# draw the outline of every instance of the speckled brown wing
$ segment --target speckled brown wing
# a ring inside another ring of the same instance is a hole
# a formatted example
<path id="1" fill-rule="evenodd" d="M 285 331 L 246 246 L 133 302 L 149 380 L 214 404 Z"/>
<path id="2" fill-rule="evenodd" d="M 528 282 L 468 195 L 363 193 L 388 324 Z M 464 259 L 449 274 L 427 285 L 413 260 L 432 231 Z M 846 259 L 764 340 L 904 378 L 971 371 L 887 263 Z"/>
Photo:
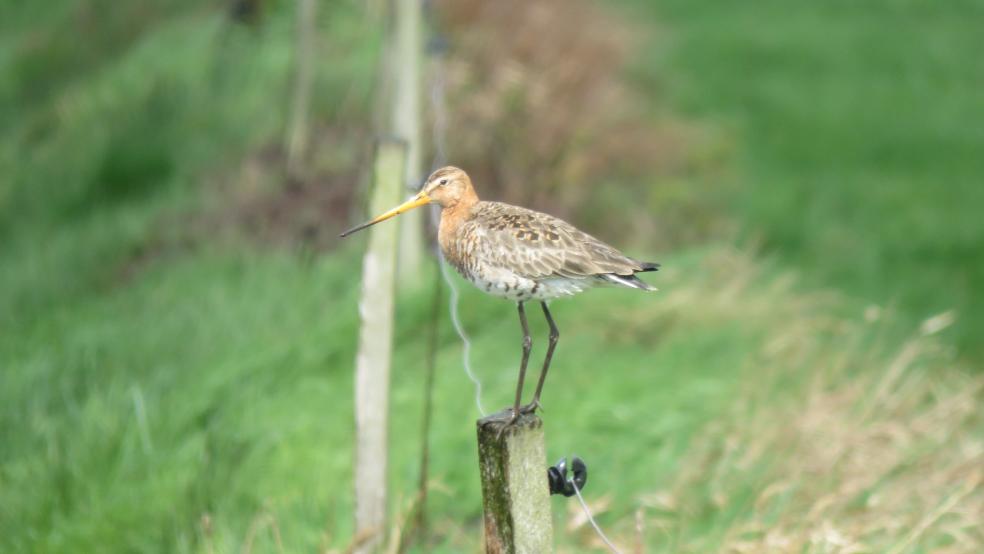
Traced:
<path id="1" fill-rule="evenodd" d="M 524 277 L 536 279 L 554 276 L 560 277 L 579 278 L 608 274 L 629 276 L 644 269 L 640 263 L 624 255 L 614 248 L 561 220 L 550 215 L 519 207 L 496 202 L 480 202 L 476 207 L 473 222 L 476 226 L 475 231 L 486 234 L 486 240 L 479 241 L 480 258 L 495 266 L 509 269 Z"/>

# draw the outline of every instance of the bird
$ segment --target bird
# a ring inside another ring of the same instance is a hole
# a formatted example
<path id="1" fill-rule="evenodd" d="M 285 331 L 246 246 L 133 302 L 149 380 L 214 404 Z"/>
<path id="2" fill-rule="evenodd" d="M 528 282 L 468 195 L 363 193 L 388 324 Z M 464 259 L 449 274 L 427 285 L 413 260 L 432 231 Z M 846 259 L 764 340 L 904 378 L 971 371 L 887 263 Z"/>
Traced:
<path id="1" fill-rule="evenodd" d="M 448 166 L 436 170 L 426 180 L 418 193 L 402 204 L 342 233 L 344 237 L 422 206 L 436 203 L 441 209 L 437 239 L 442 255 L 462 277 L 487 294 L 516 302 L 523 338 L 518 381 L 508 425 L 514 424 L 522 414 L 531 414 L 541 407 L 540 398 L 560 334 L 548 306 L 550 300 L 572 296 L 596 286 L 605 285 L 648 291 L 658 290 L 639 278 L 636 274 L 660 270 L 660 263 L 639 261 L 566 222 L 548 214 L 501 202 L 480 200 L 467 173 L 460 168 Z M 548 345 L 532 401 L 522 406 L 522 395 L 532 344 L 524 303 L 539 301 L 549 329 Z"/>

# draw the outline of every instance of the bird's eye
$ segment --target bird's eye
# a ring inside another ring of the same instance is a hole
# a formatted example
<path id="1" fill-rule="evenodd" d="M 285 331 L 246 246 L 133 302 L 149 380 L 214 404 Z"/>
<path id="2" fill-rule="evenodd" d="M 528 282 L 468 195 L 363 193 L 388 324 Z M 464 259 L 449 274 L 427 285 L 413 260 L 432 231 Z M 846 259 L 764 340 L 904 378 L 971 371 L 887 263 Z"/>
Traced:
<path id="1" fill-rule="evenodd" d="M 448 181 L 448 179 L 444 178 L 446 179 L 441 179 L 439 182 L 440 185 L 447 185 Z"/>

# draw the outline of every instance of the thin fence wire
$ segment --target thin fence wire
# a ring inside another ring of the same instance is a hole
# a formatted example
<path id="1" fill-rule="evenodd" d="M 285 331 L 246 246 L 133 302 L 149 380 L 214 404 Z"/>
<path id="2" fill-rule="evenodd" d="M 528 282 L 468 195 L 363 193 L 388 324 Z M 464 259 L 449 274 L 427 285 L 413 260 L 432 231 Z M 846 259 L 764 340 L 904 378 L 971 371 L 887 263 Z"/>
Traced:
<path id="1" fill-rule="evenodd" d="M 432 144 L 435 153 L 431 166 L 431 172 L 446 163 L 446 147 L 447 113 L 445 102 L 445 76 L 442 56 L 438 53 L 433 56 L 430 84 L 430 97 L 432 113 Z M 484 417 L 487 413 L 482 403 L 482 383 L 473 370 L 470 359 L 471 341 L 461 322 L 458 309 L 460 297 L 457 285 L 450 275 L 447 263 L 438 247 L 438 262 L 442 276 L 449 288 L 449 310 L 453 325 L 463 345 L 462 357 L 464 370 L 469 380 L 473 383 L 475 390 L 475 404 L 480 414 Z M 580 490 L 571 477 L 569 480 L 574 488 L 578 500 L 588 520 L 599 537 L 614 554 L 621 554 L 621 552 L 604 533 L 596 521 Z M 431 223 L 436 226 L 438 213 L 431 211 Z"/>
<path id="2" fill-rule="evenodd" d="M 597 534 L 610 550 L 616 554 L 621 554 L 621 551 L 610 541 L 595 520 L 589 507 L 583 498 L 581 492 L 573 478 L 567 478 L 573 487 L 579 502 L 588 520 Z"/>
<path id="3" fill-rule="evenodd" d="M 456 284 L 450 276 L 447 268 L 447 264 L 441 255 L 440 260 L 441 272 L 450 290 L 450 312 L 453 325 L 463 344 L 463 367 L 467 377 L 473 383 L 475 390 L 475 404 L 480 414 L 484 417 L 488 414 L 482 403 L 482 383 L 473 370 L 470 362 L 471 342 L 460 320 L 458 307 L 460 295 Z"/>
<path id="4" fill-rule="evenodd" d="M 445 89 L 446 81 L 443 58 L 438 52 L 432 56 L 432 64 L 430 84 L 430 95 L 432 119 L 432 143 L 435 154 L 431 166 L 432 171 L 446 163 L 447 111 L 445 101 Z M 458 309 L 460 296 L 457 286 L 451 276 L 445 259 L 438 248 L 437 256 L 441 273 L 449 289 L 449 309 L 453 325 L 463 345 L 462 359 L 465 374 L 475 387 L 475 404 L 480 414 L 484 417 L 487 413 L 482 403 L 482 383 L 471 367 L 471 341 L 461 322 Z M 436 226 L 437 211 L 432 209 L 431 215 L 432 225 Z"/>
<path id="5" fill-rule="evenodd" d="M 446 162 L 446 146 L 447 116 L 445 97 L 446 80 L 443 56 L 439 54 L 434 54 L 431 81 L 431 93 L 430 97 L 432 110 L 432 137 L 435 154 L 431 170 L 435 170 Z"/>

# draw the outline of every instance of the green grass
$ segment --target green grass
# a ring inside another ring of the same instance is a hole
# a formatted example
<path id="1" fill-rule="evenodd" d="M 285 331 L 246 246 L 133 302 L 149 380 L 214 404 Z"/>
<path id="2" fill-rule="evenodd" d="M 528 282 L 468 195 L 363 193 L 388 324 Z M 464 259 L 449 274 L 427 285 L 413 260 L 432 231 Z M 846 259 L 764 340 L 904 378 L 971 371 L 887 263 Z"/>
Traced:
<path id="1" fill-rule="evenodd" d="M 346 546 L 351 535 L 351 374 L 357 328 L 355 251 L 317 259 L 289 253 L 207 249 L 175 262 L 150 265 L 137 281 L 87 295 L 20 326 L 3 328 L 5 409 L 0 413 L 5 434 L 0 459 L 3 551 L 90 551 L 107 547 L 128 551 L 239 551 L 252 533 L 258 548 L 273 550 L 272 533 L 262 522 L 275 521 L 287 551 Z M 853 322 L 830 323 L 823 303 L 798 301 L 783 283 L 739 257 L 714 249 L 668 260 L 673 268 L 658 279 L 667 293 L 642 296 L 630 291 L 601 291 L 554 307 L 563 334 L 545 399 L 550 460 L 576 452 L 592 464 L 589 500 L 608 496 L 613 507 L 600 518 L 623 542 L 632 540 L 632 513 L 668 493 L 677 504 L 657 511 L 674 522 L 668 535 L 654 533 L 645 541 L 665 552 L 684 544 L 701 551 L 727 542 L 734 526 L 762 515 L 748 508 L 776 475 L 775 464 L 806 464 L 795 452 L 774 451 L 721 482 L 688 481 L 697 464 L 727 476 L 734 472 L 727 447 L 757 448 L 777 431 L 792 432 L 801 414 L 797 408 L 784 426 L 771 419 L 730 428 L 722 422 L 786 413 L 812 392 L 814 379 L 830 376 L 831 359 L 844 355 L 850 372 L 865 371 L 868 361 L 884 364 L 885 355 L 870 353 L 878 328 Z M 430 551 L 453 552 L 474 549 L 480 518 L 471 385 L 459 367 L 460 344 L 443 322 L 434 422 L 431 515 L 439 531 Z M 404 511 L 416 485 L 427 297 L 426 291 L 400 302 L 393 378 L 392 480 L 395 512 Z M 475 339 L 473 362 L 486 387 L 484 404 L 499 408 L 511 395 L 519 342 L 513 307 L 467 289 L 462 301 L 463 322 Z M 982 430 L 980 416 L 963 411 L 940 422 L 942 429 L 892 450 L 894 476 L 877 476 L 890 482 L 934 476 L 911 466 L 921 459 L 945 469 L 967 459 L 958 449 Z M 957 396 L 962 386 L 981 393 L 980 385 L 946 379 L 915 416 Z M 906 370 L 916 379 L 947 369 L 947 356 L 926 351 L 924 365 Z M 577 545 L 591 537 L 583 531 L 569 534 L 558 520 L 559 544 Z M 834 427 L 848 432 L 856 423 L 848 409 Z M 544 324 L 535 321 L 535 353 L 542 354 Z M 795 344 L 762 348 L 790 333 Z M 946 445 L 936 442 L 949 433 L 967 437 Z M 555 499 L 556 512 L 563 515 L 567 501 Z M 835 373 L 834 391 L 849 383 Z M 818 449 L 809 436 L 797 439 Z M 873 545 L 894 539 L 885 533 Z"/>
<path id="2" fill-rule="evenodd" d="M 746 188 L 735 209 L 778 255 L 761 260 L 722 241 L 663 256 L 664 270 L 650 277 L 659 294 L 603 289 L 553 307 L 562 336 L 544 398 L 549 460 L 576 452 L 592 467 L 586 494 L 606 529 L 627 550 L 638 540 L 655 552 L 703 552 L 781 544 L 795 552 L 825 552 L 847 539 L 870 551 L 979 551 L 984 492 L 979 475 L 984 386 L 978 373 L 965 371 L 947 336 L 914 330 L 925 314 L 957 306 L 959 332 L 974 328 L 957 302 L 971 293 L 952 281 L 972 256 L 954 257 L 917 276 L 908 254 L 891 263 L 866 254 L 908 247 L 915 236 L 930 250 L 975 231 L 959 187 L 981 172 L 959 147 L 976 139 L 969 127 L 954 135 L 952 150 L 915 131 L 910 139 L 926 156 L 899 155 L 879 164 L 873 144 L 853 131 L 895 144 L 900 129 L 938 128 L 948 138 L 956 111 L 975 104 L 952 60 L 971 18 L 944 18 L 927 5 L 928 37 L 938 37 L 943 76 L 954 77 L 953 102 L 889 122 L 890 107 L 872 111 L 840 79 L 904 104 L 920 97 L 912 89 L 894 90 L 851 54 L 856 43 L 825 43 L 825 34 L 862 40 L 866 11 L 845 3 L 840 11 L 766 4 L 790 24 L 763 29 L 732 6 L 664 3 L 657 15 L 673 26 L 672 80 L 681 79 L 680 103 L 739 144 L 734 173 Z M 66 70 L 67 45 L 33 46 L 32 36 L 59 37 L 78 17 L 79 3 L 55 2 L 41 12 L 32 4 L 2 7 L 0 55 L 0 102 L 0 136 L 0 430 L 0 552 L 258 552 L 295 551 L 342 551 L 352 541 L 352 376 L 362 237 L 332 253 L 259 246 L 239 238 L 202 236 L 182 226 L 215 196 L 203 183 L 230 173 L 257 149 L 281 139 L 289 74 L 292 13 L 279 4 L 260 28 L 231 27 L 219 13 L 173 2 L 151 11 L 138 34 L 123 30 L 132 15 L 95 19 L 101 40 L 84 46 L 78 70 Z M 481 513 L 474 432 L 473 387 L 460 368 L 461 345 L 445 318 L 441 328 L 432 441 L 431 539 L 412 552 L 474 552 L 480 543 Z M 430 291 L 420 289 L 399 300 L 392 388 L 391 513 L 404 516 L 416 487 Z M 318 116 L 332 121 L 365 119 L 372 77 L 376 38 L 353 3 L 337 3 L 322 14 L 331 62 L 319 66 Z M 484 296 L 459 280 L 463 323 L 474 339 L 472 363 L 485 385 L 485 407 L 501 408 L 511 396 L 520 344 L 514 306 Z M 582 552 L 598 546 L 587 527 L 569 528 L 571 500 L 554 498 L 556 537 L 561 551 Z M 811 119 L 798 90 L 831 71 L 825 119 Z M 939 216 L 940 195 L 919 192 L 939 165 L 947 172 L 954 199 L 950 217 Z M 851 209 L 870 197 L 872 214 L 898 204 L 899 220 L 881 225 Z M 748 48 L 760 56 L 748 69 L 725 68 L 718 54 L 737 56 Z M 797 47 L 823 69 L 826 56 L 845 60 L 826 72 L 800 69 Z M 544 351 L 546 325 L 533 316 L 535 366 Z M 876 55 L 914 54 L 918 46 L 876 43 Z M 866 311 L 870 300 L 898 299 L 899 313 Z M 853 259 L 845 276 L 821 265 L 821 257 Z M 866 288 L 863 280 L 893 273 L 893 287 Z M 843 247 L 835 238 L 867 223 L 873 226 Z M 922 280 L 936 291 L 923 305 L 905 295 L 920 292 Z M 823 161 L 852 153 L 835 173 Z M 941 506 L 951 506 L 936 520 L 923 519 Z M 811 221 L 819 232 L 806 234 L 799 224 Z M 902 4 L 897 19 L 921 5 Z M 818 282 L 847 292 L 816 291 Z M 711 91 L 698 78 L 721 80 Z M 788 83 L 780 71 L 802 72 Z M 886 188 L 886 174 L 903 184 Z"/>
<path id="3" fill-rule="evenodd" d="M 959 317 L 951 333 L 964 354 L 979 360 L 984 352 L 979 339 L 984 329 L 984 258 L 979 247 L 984 228 L 978 207 L 983 205 L 984 127 L 976 123 L 984 118 L 984 66 L 977 62 L 984 40 L 977 24 L 984 12 L 984 3 L 887 0 L 867 2 L 762 1 L 753 4 L 718 1 L 694 3 L 665 0 L 643 9 L 667 31 L 658 48 L 660 58 L 642 62 L 641 78 L 658 82 L 684 111 L 730 131 L 738 152 L 734 160 L 737 195 L 729 199 L 748 236 L 761 243 L 762 251 L 800 267 L 811 285 L 838 287 L 861 299 L 896 307 L 911 322 L 949 309 Z"/>

